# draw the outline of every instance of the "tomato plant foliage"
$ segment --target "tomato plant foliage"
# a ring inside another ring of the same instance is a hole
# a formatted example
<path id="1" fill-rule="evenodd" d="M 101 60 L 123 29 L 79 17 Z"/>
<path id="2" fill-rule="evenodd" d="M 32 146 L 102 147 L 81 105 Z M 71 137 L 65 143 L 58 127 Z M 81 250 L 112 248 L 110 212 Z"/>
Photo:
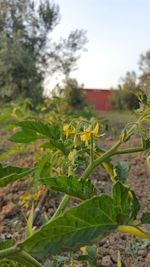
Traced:
<path id="1" fill-rule="evenodd" d="M 42 154 L 33 167 L 25 168 L 10 166 L 4 166 L 0 165 L 0 186 L 2 187 L 6 185 L 30 174 L 40 183 L 57 192 L 65 193 L 53 216 L 48 221 L 35 231 L 31 231 L 32 233 L 29 237 L 17 244 L 9 247 L 1 246 L 0 254 L 0 258 L 8 258 L 22 263 L 27 266 L 44 266 L 44 260 L 65 251 L 74 251 L 79 249 L 84 246 L 88 246 L 97 242 L 106 236 L 117 230 L 144 238 L 150 239 L 150 233 L 139 228 L 139 224 L 150 224 L 150 214 L 148 211 L 142 215 L 140 223 L 137 224 L 137 216 L 140 209 L 140 205 L 135 193 L 126 183 L 126 178 L 128 174 L 130 166 L 125 162 L 121 161 L 114 164 L 111 160 L 115 155 L 139 152 L 145 152 L 147 161 L 149 164 L 149 132 L 143 129 L 141 125 L 145 120 L 150 118 L 150 106 L 148 100 L 145 106 L 142 102 L 142 107 L 138 112 L 138 118 L 136 122 L 130 126 L 125 127 L 118 140 L 113 146 L 106 150 L 105 148 L 97 146 L 97 139 L 101 138 L 101 122 L 93 119 L 89 122 L 84 119 L 74 119 L 70 122 L 62 123 L 55 121 L 55 123 L 38 120 L 25 120 L 16 124 L 21 129 L 11 136 L 10 140 L 14 142 L 24 143 L 37 142 L 37 144 L 42 150 Z M 112 185 L 112 192 L 110 195 L 97 193 L 96 181 L 92 181 L 92 170 L 98 166 L 102 166 L 108 174 Z M 120 149 L 121 145 L 128 141 L 136 132 L 141 139 L 145 138 L 141 145 L 137 147 L 129 147 L 126 149 Z M 90 254 L 94 251 L 89 246 L 87 250 L 89 254 L 81 255 L 80 259 L 91 261 Z M 66 207 L 71 198 L 77 198 L 80 203 L 73 207 Z M 125 266 L 119 257 L 118 259 L 118 266 Z M 82 166 L 82 173 L 80 169 Z"/>

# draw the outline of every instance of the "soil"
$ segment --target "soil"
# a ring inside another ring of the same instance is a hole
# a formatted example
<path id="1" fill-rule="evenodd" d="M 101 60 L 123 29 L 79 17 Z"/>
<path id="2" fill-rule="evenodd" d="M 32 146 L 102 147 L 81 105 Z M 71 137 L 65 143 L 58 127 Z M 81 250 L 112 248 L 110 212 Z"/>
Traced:
<path id="1" fill-rule="evenodd" d="M 7 239 L 12 238 L 19 241 L 24 236 L 27 213 L 32 204 L 32 200 L 29 198 L 28 205 L 22 206 L 20 199 L 26 192 L 30 195 L 30 193 L 34 194 L 38 191 L 38 197 L 36 194 L 34 201 L 34 205 L 36 206 L 45 189 L 46 188 L 37 185 L 33 189 L 30 183 L 32 183 L 31 179 L 23 179 L 0 189 L 0 239 Z M 117 255 L 119 250 L 122 258 L 128 267 L 150 267 L 150 241 L 148 240 L 132 237 L 126 234 L 115 232 L 103 240 L 98 245 L 98 263 L 112 267 L 117 266 Z M 126 160 L 131 163 L 131 166 L 127 183 L 128 183 L 135 192 L 141 204 L 141 211 L 148 211 L 150 206 L 150 176 L 146 165 L 146 161 L 142 153 L 138 153 L 134 155 L 122 156 L 120 160 Z M 110 193 L 110 184 L 109 179 L 106 173 L 98 168 L 93 173 L 92 178 L 96 180 L 99 193 L 105 192 Z M 49 217 L 51 217 L 58 204 L 62 195 L 51 191 L 50 191 L 49 196 L 42 211 Z M 21 157 L 11 156 L 11 164 L 18 164 L 22 166 L 27 166 L 32 165 L 32 160 L 26 157 Z M 114 139 L 108 138 L 105 141 L 108 146 L 114 143 Z M 36 221 L 37 226 L 45 220 L 44 216 Z M 129 142 L 134 146 L 139 140 L 135 138 Z M 144 229 L 150 230 L 145 224 Z M 120 159 L 117 155 L 114 160 Z"/>

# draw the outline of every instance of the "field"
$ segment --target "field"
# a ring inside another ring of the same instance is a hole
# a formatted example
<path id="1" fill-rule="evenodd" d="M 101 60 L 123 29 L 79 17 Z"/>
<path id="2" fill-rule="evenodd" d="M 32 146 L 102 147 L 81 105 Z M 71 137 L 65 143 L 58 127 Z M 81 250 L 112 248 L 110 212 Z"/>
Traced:
<path id="1" fill-rule="evenodd" d="M 27 178 L 29 179 L 23 178 L 20 180 L 1 188 L 0 189 L 0 236 L 1 240 L 13 239 L 19 241 L 24 237 L 25 230 L 27 223 L 27 219 L 33 206 L 36 208 L 45 193 L 45 185 L 40 185 L 37 180 L 33 182 L 32 176 Z M 117 259 L 118 251 L 120 251 L 121 257 L 127 267 L 150 267 L 150 243 L 149 239 L 143 239 L 119 232 L 115 232 L 98 242 L 97 251 L 97 266 L 103 265 L 111 267 L 117 266 Z M 40 141 L 35 143 L 18 145 L 7 140 L 16 130 L 10 125 L 10 121 L 2 120 L 0 130 L 0 162 L 3 163 L 23 167 L 27 166 L 31 167 L 37 159 L 39 159 L 42 152 L 42 148 L 38 148 Z M 150 205 L 150 180 L 149 173 L 146 162 L 146 156 L 140 152 L 129 154 L 130 155 L 117 155 L 113 157 L 113 164 L 120 160 L 129 163 L 130 168 L 126 184 L 131 186 L 141 204 L 141 211 L 138 215 L 138 219 L 142 213 L 147 211 Z M 97 116 L 105 119 L 112 128 L 109 129 L 104 138 L 96 140 L 105 148 L 109 148 L 113 145 L 123 129 L 125 124 L 129 123 L 131 126 L 136 117 L 136 116 L 132 114 L 123 112 L 102 112 Z M 58 206 L 63 194 L 59 192 L 55 192 L 49 189 L 44 196 L 45 204 L 41 206 L 40 212 L 34 222 L 34 226 L 35 228 L 44 223 L 51 217 Z M 102 168 L 98 167 L 91 173 L 91 178 L 97 186 L 96 185 L 98 194 L 105 193 L 110 194 L 111 188 L 111 182 L 108 173 Z M 139 145 L 139 137 L 136 133 L 128 142 L 123 144 L 123 150 L 130 146 L 135 147 Z M 67 264 L 63 266 L 88 266 L 86 265 L 80 265 L 74 259 L 74 265 Z M 75 200 L 71 203 L 76 205 L 79 201 Z M 150 230 L 150 228 L 147 224 L 144 229 Z M 78 173 L 82 173 L 82 168 L 79 168 Z M 61 255 L 68 257 L 67 253 Z M 76 256 L 81 253 L 80 252 L 76 252 Z M 45 116 L 45 117 L 47 121 L 47 114 Z M 22 265 L 16 265 L 17 267 Z"/>

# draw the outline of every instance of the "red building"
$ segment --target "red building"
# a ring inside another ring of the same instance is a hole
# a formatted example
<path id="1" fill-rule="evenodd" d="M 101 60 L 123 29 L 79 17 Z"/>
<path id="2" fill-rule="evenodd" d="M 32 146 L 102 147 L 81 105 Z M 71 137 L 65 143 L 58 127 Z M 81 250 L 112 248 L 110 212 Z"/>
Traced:
<path id="1" fill-rule="evenodd" d="M 85 95 L 87 103 L 88 103 L 95 107 L 96 110 L 110 110 L 112 109 L 111 100 L 111 94 L 112 94 L 111 90 L 101 89 L 92 89 L 84 88 Z"/>

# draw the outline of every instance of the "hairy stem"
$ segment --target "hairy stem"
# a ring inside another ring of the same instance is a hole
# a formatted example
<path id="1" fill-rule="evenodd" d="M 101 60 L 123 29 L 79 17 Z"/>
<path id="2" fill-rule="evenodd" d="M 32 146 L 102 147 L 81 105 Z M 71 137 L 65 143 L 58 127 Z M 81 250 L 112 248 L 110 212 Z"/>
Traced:
<path id="1" fill-rule="evenodd" d="M 57 209 L 54 214 L 51 218 L 50 221 L 51 221 L 61 214 L 67 205 L 71 197 L 70 196 L 65 194 L 60 203 Z"/>
<path id="2" fill-rule="evenodd" d="M 51 218 L 50 221 L 51 221 L 57 217 L 57 216 L 61 215 L 61 214 L 64 210 L 66 207 L 68 203 L 71 198 L 69 195 L 65 194 L 62 199 L 57 209 L 54 214 Z M 68 167 L 68 176 L 72 175 L 73 173 L 73 163 L 70 163 Z"/>
<path id="3" fill-rule="evenodd" d="M 96 166 L 97 166 L 102 162 L 112 156 L 116 150 L 121 144 L 121 143 L 120 139 L 111 149 L 107 151 L 102 155 L 100 157 L 93 161 L 93 163 L 88 166 L 80 178 L 85 180 L 85 179 L 89 178 L 88 177 Z"/>
<path id="4" fill-rule="evenodd" d="M 74 263 L 73 254 L 71 251 L 70 256 L 70 267 L 74 267 Z"/>
<path id="5" fill-rule="evenodd" d="M 22 259 L 23 259 L 31 265 L 28 266 L 42 267 L 44 266 L 41 264 L 29 254 L 27 252 L 23 251 L 22 250 L 19 254 L 19 255 L 21 258 Z"/>
<path id="6" fill-rule="evenodd" d="M 132 148 L 124 149 L 115 151 L 113 154 L 113 155 L 124 154 L 128 154 L 132 153 L 143 152 L 145 149 L 142 147 L 134 147 Z"/>
<path id="7" fill-rule="evenodd" d="M 9 258 L 16 261 L 31 267 L 42 267 L 42 266 L 39 262 L 26 252 L 22 250 L 21 249 L 19 246 L 13 246 L 13 247 L 2 250 L 0 250 L 0 259 L 3 258 Z"/>
<path id="8" fill-rule="evenodd" d="M 93 150 L 94 140 L 93 141 L 94 137 L 93 139 L 93 134 L 91 135 L 90 146 L 90 163 L 93 164 L 94 158 Z"/>
<path id="9" fill-rule="evenodd" d="M 13 247 L 2 250 L 0 250 L 0 258 L 3 258 L 11 256 L 17 254 L 20 250 L 21 249 L 16 246 L 13 246 Z"/>

